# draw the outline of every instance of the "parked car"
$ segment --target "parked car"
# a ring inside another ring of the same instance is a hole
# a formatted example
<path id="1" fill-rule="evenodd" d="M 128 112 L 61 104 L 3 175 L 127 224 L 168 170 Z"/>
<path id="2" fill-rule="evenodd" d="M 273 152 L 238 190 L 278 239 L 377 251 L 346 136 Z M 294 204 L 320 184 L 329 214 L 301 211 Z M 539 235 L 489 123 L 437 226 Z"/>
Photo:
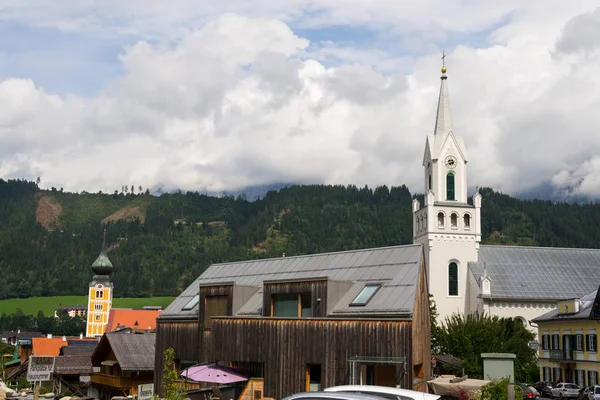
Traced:
<path id="1" fill-rule="evenodd" d="M 539 399 L 539 392 L 532 386 L 522 383 L 515 383 L 515 385 L 519 386 L 523 392 L 523 398 L 526 399 Z"/>
<path id="2" fill-rule="evenodd" d="M 373 395 L 351 393 L 337 392 L 333 392 L 316 391 L 312 392 L 304 392 L 293 394 L 281 400 L 384 400 L 380 397 L 372 396 Z"/>
<path id="3" fill-rule="evenodd" d="M 440 399 L 441 395 L 430 394 L 404 389 L 372 385 L 346 385 L 342 386 L 337 386 L 324 389 L 327 392 L 340 392 L 362 394 L 366 394 L 381 397 L 390 400 L 433 400 Z"/>
<path id="4" fill-rule="evenodd" d="M 568 398 L 577 398 L 579 394 L 579 386 L 575 384 L 571 383 L 556 383 L 551 390 L 551 398 L 561 398 L 559 399 Z"/>
<path id="5" fill-rule="evenodd" d="M 588 394 L 590 389 L 590 387 L 584 387 L 580 388 L 578 396 L 577 395 L 577 400 L 588 400 L 589 398 Z"/>
<path id="6" fill-rule="evenodd" d="M 542 397 L 550 397 L 551 395 L 551 390 L 553 386 L 552 382 L 548 381 L 538 381 L 534 386 L 537 391 L 539 392 Z"/>
<path id="7" fill-rule="evenodd" d="M 588 397 L 583 397 L 583 399 L 588 400 L 600 400 L 600 387 L 599 385 L 595 385 L 587 388 L 586 387 L 587 391 L 586 390 L 585 395 Z"/>

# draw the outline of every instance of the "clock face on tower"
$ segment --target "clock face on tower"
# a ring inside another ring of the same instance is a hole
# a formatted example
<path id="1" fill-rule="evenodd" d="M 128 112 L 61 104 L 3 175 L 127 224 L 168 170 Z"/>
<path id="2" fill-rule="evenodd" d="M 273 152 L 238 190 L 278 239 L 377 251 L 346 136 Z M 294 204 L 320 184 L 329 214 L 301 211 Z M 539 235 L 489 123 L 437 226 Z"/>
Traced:
<path id="1" fill-rule="evenodd" d="M 446 167 L 451 168 L 455 168 L 457 164 L 457 161 L 455 157 L 451 155 L 447 157 L 446 156 L 445 163 Z"/>

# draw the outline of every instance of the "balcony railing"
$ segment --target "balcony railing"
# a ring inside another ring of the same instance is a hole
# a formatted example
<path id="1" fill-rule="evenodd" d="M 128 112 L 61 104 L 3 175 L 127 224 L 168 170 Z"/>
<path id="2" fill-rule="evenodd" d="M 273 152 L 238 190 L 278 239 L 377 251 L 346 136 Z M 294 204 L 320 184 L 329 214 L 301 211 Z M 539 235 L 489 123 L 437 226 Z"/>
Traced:
<path id="1" fill-rule="evenodd" d="M 574 353 L 573 349 L 559 349 L 557 350 L 550 350 L 550 361 L 573 361 L 574 359 Z"/>

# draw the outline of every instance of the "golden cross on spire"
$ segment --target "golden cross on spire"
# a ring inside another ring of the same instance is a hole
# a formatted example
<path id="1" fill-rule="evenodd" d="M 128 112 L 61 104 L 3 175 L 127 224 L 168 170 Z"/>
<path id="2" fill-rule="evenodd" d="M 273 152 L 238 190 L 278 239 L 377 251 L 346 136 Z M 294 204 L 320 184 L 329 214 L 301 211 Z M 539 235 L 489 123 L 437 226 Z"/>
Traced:
<path id="1" fill-rule="evenodd" d="M 103 231 L 103 239 L 102 250 L 106 250 L 106 227 Z"/>
<path id="2" fill-rule="evenodd" d="M 442 62 L 442 66 L 441 71 L 444 75 L 445 74 L 447 70 L 445 66 L 445 61 L 446 55 L 443 49 L 442 54 L 442 58 L 441 56 Z"/>

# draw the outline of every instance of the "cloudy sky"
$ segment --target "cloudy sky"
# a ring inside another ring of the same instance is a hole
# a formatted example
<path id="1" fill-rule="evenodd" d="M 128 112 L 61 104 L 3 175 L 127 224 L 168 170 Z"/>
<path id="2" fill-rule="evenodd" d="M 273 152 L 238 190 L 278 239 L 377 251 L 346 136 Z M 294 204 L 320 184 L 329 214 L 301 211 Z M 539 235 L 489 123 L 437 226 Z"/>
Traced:
<path id="1" fill-rule="evenodd" d="M 469 154 L 470 185 L 488 186 L 513 194 L 547 182 L 574 194 L 600 197 L 600 11 L 597 0 L 514 0 L 492 1 L 468 0 L 231 0 L 215 1 L 171 0 L 112 0 L 94 1 L 0 0 L 0 178 L 42 178 L 41 187 L 60 186 L 69 191 L 112 191 L 124 185 L 218 191 L 276 182 L 387 185 L 407 184 L 413 191 L 422 192 L 421 163 L 426 135 L 432 134 L 439 83 L 441 50 L 445 48 L 455 132 L 465 138 Z"/>

